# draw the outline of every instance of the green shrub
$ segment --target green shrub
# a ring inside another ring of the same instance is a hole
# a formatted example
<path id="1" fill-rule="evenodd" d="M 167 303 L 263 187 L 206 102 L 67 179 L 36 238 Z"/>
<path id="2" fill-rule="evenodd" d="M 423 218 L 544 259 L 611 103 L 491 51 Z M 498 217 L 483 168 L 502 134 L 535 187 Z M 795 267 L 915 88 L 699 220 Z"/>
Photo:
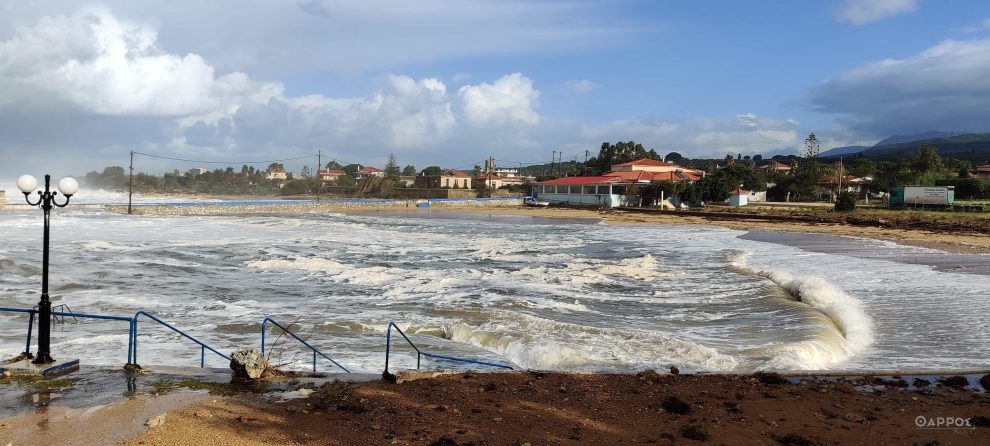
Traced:
<path id="1" fill-rule="evenodd" d="M 856 194 L 849 192 L 843 192 L 839 194 L 839 195 L 837 200 L 835 204 L 835 211 L 840 212 L 850 212 L 855 211 L 857 199 Z"/>

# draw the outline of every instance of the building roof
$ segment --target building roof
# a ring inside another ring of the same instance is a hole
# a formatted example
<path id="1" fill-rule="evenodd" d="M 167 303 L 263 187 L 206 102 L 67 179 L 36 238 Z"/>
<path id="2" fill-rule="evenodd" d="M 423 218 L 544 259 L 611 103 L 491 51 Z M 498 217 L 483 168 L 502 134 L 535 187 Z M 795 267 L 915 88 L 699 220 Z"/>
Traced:
<path id="1" fill-rule="evenodd" d="M 748 195 L 751 193 L 750 192 L 741 188 L 737 188 L 729 193 L 731 194 L 729 195 Z"/>
<path id="2" fill-rule="evenodd" d="M 603 184 L 610 184 L 619 181 L 619 177 L 601 176 L 571 176 L 573 177 L 568 177 L 545 181 L 538 184 L 547 185 L 580 185 Z"/>
<path id="3" fill-rule="evenodd" d="M 625 181 L 636 182 L 674 181 L 697 181 L 702 176 L 694 171 L 685 171 L 680 170 L 676 171 L 661 172 L 639 171 L 608 172 L 602 176 L 620 178 Z"/>
<path id="4" fill-rule="evenodd" d="M 337 169 L 324 169 L 318 171 L 318 174 L 323 175 L 344 175 L 347 173 L 343 170 Z"/>
<path id="5" fill-rule="evenodd" d="M 449 169 L 445 169 L 441 174 L 441 176 L 464 178 L 471 178 L 471 176 L 464 172 L 457 170 Z"/>
<path id="6" fill-rule="evenodd" d="M 975 169 L 980 172 L 990 172 L 990 163 L 982 165 L 976 166 L 975 165 Z"/>
<path id="7" fill-rule="evenodd" d="M 645 158 L 637 160 L 619 164 L 615 164 L 614 166 L 675 166 L 677 164 Z"/>
<path id="8" fill-rule="evenodd" d="M 781 163 L 775 160 L 771 160 L 768 164 L 756 167 L 762 169 L 785 170 L 791 170 L 791 166 L 787 164 Z"/>
<path id="9" fill-rule="evenodd" d="M 358 172 L 361 173 L 370 173 L 383 172 L 383 170 L 378 168 L 369 166 L 365 166 L 365 167 L 360 168 Z"/>

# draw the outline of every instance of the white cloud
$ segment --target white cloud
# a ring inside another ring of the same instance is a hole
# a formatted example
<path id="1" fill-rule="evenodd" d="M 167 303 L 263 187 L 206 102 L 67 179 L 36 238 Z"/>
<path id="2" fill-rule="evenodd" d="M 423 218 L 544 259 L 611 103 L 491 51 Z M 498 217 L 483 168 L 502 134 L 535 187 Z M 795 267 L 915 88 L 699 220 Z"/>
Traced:
<path id="1" fill-rule="evenodd" d="M 856 25 L 860 25 L 884 19 L 893 16 L 913 11 L 917 8 L 918 0 L 845 0 L 839 7 L 837 11 L 836 16 L 839 20 L 848 22 Z"/>
<path id="2" fill-rule="evenodd" d="M 465 116 L 470 123 L 480 126 L 484 125 L 499 126 L 517 124 L 524 124 L 531 125 L 540 122 L 540 116 L 532 109 L 541 92 L 534 89 L 532 81 L 518 73 L 514 73 L 503 77 L 492 83 L 484 83 L 462 87 L 459 92 L 461 97 Z"/>
<path id="3" fill-rule="evenodd" d="M 571 80 L 567 81 L 564 85 L 566 89 L 572 91 L 581 93 L 585 93 L 590 91 L 596 88 L 598 86 L 593 82 L 589 80 L 583 79 L 581 80 Z"/>
<path id="4" fill-rule="evenodd" d="M 194 52 L 169 52 L 157 25 L 123 18 L 105 9 L 88 9 L 68 16 L 54 15 L 15 30 L 0 45 L 0 159 L 11 159 L 20 151 L 41 149 L 77 171 L 101 168 L 108 163 L 124 163 L 129 149 L 198 159 L 276 159 L 311 153 L 320 148 L 329 156 L 353 162 L 379 163 L 394 151 L 403 163 L 458 165 L 479 161 L 492 153 L 503 159 L 543 161 L 552 149 L 579 152 L 596 149 L 603 141 L 634 140 L 662 152 L 677 151 L 689 157 L 736 153 L 751 154 L 796 147 L 801 137 L 796 122 L 743 113 L 733 116 L 684 122 L 631 120 L 600 123 L 581 123 L 540 115 L 538 102 L 541 96 L 532 79 L 518 72 L 452 88 L 432 76 L 418 79 L 399 74 L 381 75 L 365 93 L 350 98 L 321 95 L 287 96 L 279 82 L 260 82 L 239 71 L 225 72 L 210 58 Z M 595 86 L 588 81 L 575 81 L 575 86 L 586 89 Z M 328 2 L 327 15 L 338 14 Z M 11 168 L 13 163 L 3 163 L 0 169 Z"/>
<path id="5" fill-rule="evenodd" d="M 142 115 L 180 116 L 195 113 L 208 113 L 230 107 L 245 101 L 262 100 L 281 93 L 282 88 L 280 84 L 252 82 L 245 74 L 236 72 L 217 77 L 212 67 L 196 54 L 176 55 L 164 53 L 156 47 L 157 31 L 149 25 L 119 20 L 106 9 L 83 10 L 70 16 L 45 17 L 32 27 L 19 27 L 14 37 L 0 44 L 0 107 L 11 104 L 31 104 L 36 108 L 70 105 L 87 112 L 110 115 Z"/>
<path id="6" fill-rule="evenodd" d="M 883 60 L 852 70 L 813 89 L 810 97 L 819 111 L 842 114 L 847 125 L 854 130 L 880 135 L 899 133 L 912 133 L 934 129 L 958 129 L 974 131 L 986 131 L 990 122 L 990 58 L 990 39 L 965 41 L 946 40 L 910 58 Z"/>
<path id="7" fill-rule="evenodd" d="M 990 30 L 990 18 L 987 18 L 977 25 L 964 27 L 963 32 L 970 34 L 979 32 L 987 30 Z"/>

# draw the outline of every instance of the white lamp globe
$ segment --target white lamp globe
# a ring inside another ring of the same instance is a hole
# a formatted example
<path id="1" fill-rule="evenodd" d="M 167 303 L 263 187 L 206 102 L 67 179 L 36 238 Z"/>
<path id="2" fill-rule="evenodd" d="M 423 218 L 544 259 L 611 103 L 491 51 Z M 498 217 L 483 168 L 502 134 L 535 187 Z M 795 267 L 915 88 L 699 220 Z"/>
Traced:
<path id="1" fill-rule="evenodd" d="M 58 186 L 59 191 L 64 195 L 68 197 L 74 195 L 78 190 L 78 182 L 74 178 L 70 177 L 64 177 L 59 181 Z"/>
<path id="2" fill-rule="evenodd" d="M 18 188 L 24 193 L 30 193 L 36 190 L 37 186 L 37 180 L 33 176 L 29 175 L 23 175 L 18 178 L 17 183 Z"/>

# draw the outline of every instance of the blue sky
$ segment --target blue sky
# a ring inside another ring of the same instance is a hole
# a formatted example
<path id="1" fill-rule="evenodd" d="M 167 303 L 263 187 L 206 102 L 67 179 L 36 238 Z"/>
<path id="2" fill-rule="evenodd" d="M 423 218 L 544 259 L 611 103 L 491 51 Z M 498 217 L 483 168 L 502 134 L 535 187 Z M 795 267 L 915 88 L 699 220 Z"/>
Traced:
<path id="1" fill-rule="evenodd" d="M 60 0 L 32 3 L 0 1 L 0 175 L 26 166 L 13 161 L 35 150 L 53 154 L 54 166 L 71 174 L 125 162 L 129 150 L 196 159 L 231 160 L 288 158 L 320 150 L 344 161 L 380 166 L 391 152 L 404 164 L 462 166 L 493 156 L 502 160 L 546 162 L 555 149 L 573 155 L 596 149 L 603 141 L 634 140 L 663 153 L 677 151 L 689 157 L 720 157 L 726 154 L 794 153 L 810 131 L 820 135 L 826 147 L 872 143 L 891 134 L 939 130 L 990 131 L 990 6 L 984 1 L 880 0 L 776 1 L 667 1 L 439 0 L 362 2 L 347 0 L 164 1 L 80 3 Z M 189 167 L 179 163 L 149 162 L 147 171 Z M 53 163 L 27 160 L 39 169 Z"/>

